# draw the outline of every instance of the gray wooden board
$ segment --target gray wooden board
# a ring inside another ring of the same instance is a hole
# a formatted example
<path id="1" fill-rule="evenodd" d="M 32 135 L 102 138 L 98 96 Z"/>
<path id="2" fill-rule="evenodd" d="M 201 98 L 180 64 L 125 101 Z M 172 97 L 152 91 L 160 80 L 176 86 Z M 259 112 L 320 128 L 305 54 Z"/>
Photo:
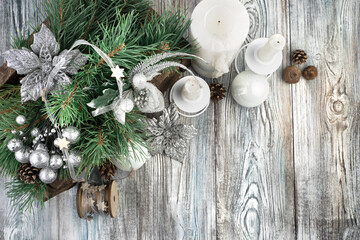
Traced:
<path id="1" fill-rule="evenodd" d="M 47 202 L 44 209 L 37 209 L 32 213 L 21 214 L 11 209 L 11 205 L 5 194 L 4 179 L 0 185 L 0 239 L 254 239 L 360 239 L 359 218 L 360 205 L 359 201 L 360 135 L 360 109 L 359 84 L 360 62 L 359 52 L 360 40 L 360 3 L 354 0 L 313 1 L 279 0 L 242 0 L 250 13 L 251 27 L 247 41 L 281 32 L 288 41 L 281 69 L 290 63 L 290 51 L 299 48 L 305 49 L 309 57 L 308 64 L 317 65 L 320 77 L 313 81 L 302 80 L 296 85 L 288 85 L 281 80 L 281 70 L 277 71 L 271 78 L 270 83 L 272 91 L 267 102 L 258 108 L 247 109 L 236 104 L 228 91 L 225 99 L 216 105 L 211 104 L 207 112 L 197 119 L 183 119 L 182 121 L 196 126 L 200 133 L 191 143 L 187 160 L 182 164 L 165 157 L 155 157 L 131 177 L 119 182 L 119 212 L 117 218 L 96 217 L 92 222 L 79 219 L 76 212 L 76 187 Z M 18 31 L 25 32 L 27 24 L 35 15 L 33 4 L 26 0 L 0 0 L 0 51 L 8 50 L 10 35 Z M 154 7 L 160 13 L 169 8 L 187 9 L 190 13 L 200 0 L 154 0 Z M 235 69 L 218 80 L 228 88 L 236 75 Z M 244 69 L 242 57 L 239 66 Z"/>

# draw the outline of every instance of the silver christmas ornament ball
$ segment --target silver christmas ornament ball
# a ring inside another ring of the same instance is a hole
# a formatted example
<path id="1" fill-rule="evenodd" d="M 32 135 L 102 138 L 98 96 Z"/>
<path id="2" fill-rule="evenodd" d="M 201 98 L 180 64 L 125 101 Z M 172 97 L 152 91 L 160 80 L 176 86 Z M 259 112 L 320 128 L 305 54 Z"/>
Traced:
<path id="1" fill-rule="evenodd" d="M 43 150 L 39 149 L 41 150 L 36 150 L 32 152 L 29 159 L 32 166 L 36 167 L 37 168 L 44 168 L 49 166 L 49 163 L 50 157 L 47 151 Z"/>
<path id="2" fill-rule="evenodd" d="M 34 137 L 38 137 L 40 135 L 40 131 L 39 128 L 34 128 L 33 130 L 32 128 L 31 135 Z"/>
<path id="3" fill-rule="evenodd" d="M 23 148 L 23 142 L 20 140 L 16 138 L 14 138 L 10 140 L 7 145 L 8 149 L 12 152 L 16 152 Z"/>
<path id="4" fill-rule="evenodd" d="M 48 151 L 48 149 L 44 143 L 42 143 L 38 144 L 38 146 L 36 148 L 36 150 L 41 150 Z"/>
<path id="5" fill-rule="evenodd" d="M 134 102 L 130 99 L 123 99 L 125 100 L 121 101 L 120 106 L 119 106 L 122 111 L 126 113 L 131 112 L 133 110 L 134 106 Z"/>
<path id="6" fill-rule="evenodd" d="M 77 151 L 72 151 L 69 156 L 68 161 L 68 163 L 75 167 L 76 167 L 80 166 L 81 160 L 81 154 Z"/>
<path id="7" fill-rule="evenodd" d="M 63 160 L 61 156 L 59 155 L 52 155 L 50 158 L 50 162 L 49 167 L 52 169 L 58 169 L 62 167 L 63 165 Z"/>
<path id="8" fill-rule="evenodd" d="M 57 172 L 49 168 L 44 168 L 40 170 L 39 177 L 42 182 L 46 184 L 48 184 L 52 183 L 56 180 L 57 176 Z"/>
<path id="9" fill-rule="evenodd" d="M 29 147 L 25 147 L 19 150 L 20 151 L 15 152 L 15 158 L 18 162 L 22 163 L 26 163 L 29 162 L 30 155 L 31 153 L 31 149 Z"/>
<path id="10" fill-rule="evenodd" d="M 25 116 L 21 115 L 20 115 L 16 117 L 16 123 L 19 125 L 24 125 L 26 121 L 26 120 Z"/>
<path id="11" fill-rule="evenodd" d="M 80 132 L 78 128 L 72 126 L 68 126 L 70 127 L 65 128 L 62 133 L 63 137 L 64 137 L 71 143 L 73 143 L 79 140 L 80 138 Z"/>

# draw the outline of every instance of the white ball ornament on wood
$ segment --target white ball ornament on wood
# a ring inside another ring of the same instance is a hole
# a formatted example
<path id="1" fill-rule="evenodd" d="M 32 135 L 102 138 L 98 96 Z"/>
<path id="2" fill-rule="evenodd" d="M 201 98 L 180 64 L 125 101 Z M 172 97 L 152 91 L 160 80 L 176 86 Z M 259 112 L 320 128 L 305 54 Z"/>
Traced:
<path id="1" fill-rule="evenodd" d="M 137 145 L 135 151 L 134 150 L 129 143 L 129 155 L 127 159 L 123 158 L 125 156 L 119 157 L 113 161 L 113 162 L 117 168 L 121 169 L 121 170 L 130 172 L 133 170 L 137 170 L 141 168 L 151 157 L 150 152 L 149 154 L 148 149 L 140 145 Z"/>
<path id="2" fill-rule="evenodd" d="M 20 151 L 15 152 L 15 158 L 18 162 L 22 163 L 26 163 L 29 162 L 30 155 L 31 153 L 31 149 L 29 147 L 25 147 L 19 150 Z"/>
<path id="3" fill-rule="evenodd" d="M 50 158 L 49 168 L 50 167 L 52 169 L 58 169 L 62 167 L 63 165 L 63 160 L 61 156 L 56 154 L 57 155 L 52 155 Z"/>
<path id="4" fill-rule="evenodd" d="M 26 121 L 26 117 L 22 115 L 20 115 L 16 117 L 16 123 L 19 125 L 24 125 Z"/>
<path id="5" fill-rule="evenodd" d="M 78 128 L 72 126 L 68 126 L 70 127 L 65 128 L 62 133 L 63 137 L 65 137 L 70 143 L 74 143 L 80 139 L 80 132 Z"/>
<path id="6" fill-rule="evenodd" d="M 36 150 L 31 153 L 29 158 L 31 165 L 37 168 L 43 168 L 48 167 L 49 163 L 50 157 L 47 151 L 43 150 L 39 149 L 41 150 Z"/>
<path id="7" fill-rule="evenodd" d="M 255 107 L 261 104 L 268 98 L 269 92 L 269 84 L 265 76 L 257 74 L 251 71 L 244 71 L 239 74 L 234 80 L 231 86 L 231 92 L 233 97 L 237 103 L 245 107 Z"/>
<path id="8" fill-rule="evenodd" d="M 43 183 L 48 184 L 52 183 L 56 180 L 57 176 L 57 172 L 47 167 L 40 170 L 39 177 L 40 179 Z"/>
<path id="9" fill-rule="evenodd" d="M 16 152 L 23 148 L 24 146 L 22 141 L 16 138 L 14 138 L 10 140 L 7 145 L 8 149 L 12 152 Z"/>
<path id="10" fill-rule="evenodd" d="M 72 151 L 69 156 L 68 161 L 68 163 L 72 165 L 74 167 L 79 167 L 81 162 L 81 154 L 77 151 Z"/>

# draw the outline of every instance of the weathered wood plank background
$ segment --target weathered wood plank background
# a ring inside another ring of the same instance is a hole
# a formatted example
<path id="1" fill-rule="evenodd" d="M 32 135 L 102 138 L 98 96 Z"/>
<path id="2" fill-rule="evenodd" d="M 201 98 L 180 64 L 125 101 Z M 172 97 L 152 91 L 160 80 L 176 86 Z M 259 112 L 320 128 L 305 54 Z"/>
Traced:
<path id="1" fill-rule="evenodd" d="M 291 86 L 281 81 L 281 69 L 270 79 L 272 91 L 269 100 L 260 107 L 249 109 L 238 106 L 228 93 L 226 99 L 217 105 L 211 105 L 206 113 L 197 119 L 183 121 L 193 124 L 201 131 L 191 145 L 188 159 L 183 165 L 164 157 L 158 157 L 151 160 L 131 178 L 122 181 L 119 186 L 120 208 L 117 219 L 98 217 L 89 222 L 79 219 L 76 212 L 75 188 L 49 201 L 44 210 L 38 209 L 32 213 L 20 214 L 12 210 L 4 189 L 4 179 L 0 184 L 0 239 L 226 239 L 360 239 L 360 146 L 360 86 L 359 82 L 360 70 L 360 3 L 355 0 L 298 1 L 294 0 L 241 0 L 249 10 L 251 21 L 251 28 L 248 40 L 281 32 L 288 41 L 282 68 L 290 64 L 290 51 L 299 48 L 305 49 L 310 57 L 308 63 L 319 67 L 319 77 L 313 81 L 302 80 L 299 84 Z M 36 17 L 32 1 L 22 0 L 0 0 L 0 52 L 8 49 L 10 36 L 18 31 L 25 32 L 30 19 Z M 187 9 L 190 14 L 200 0 L 154 0 L 155 9 L 160 13 L 169 8 Z M 219 80 L 228 87 L 236 74 L 234 70 Z"/>

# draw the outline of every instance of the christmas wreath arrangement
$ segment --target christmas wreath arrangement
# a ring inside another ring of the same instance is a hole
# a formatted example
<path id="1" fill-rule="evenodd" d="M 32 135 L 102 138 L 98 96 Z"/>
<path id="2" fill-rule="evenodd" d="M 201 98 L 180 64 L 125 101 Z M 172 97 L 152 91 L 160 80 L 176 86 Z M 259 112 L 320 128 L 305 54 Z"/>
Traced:
<path id="1" fill-rule="evenodd" d="M 181 11 L 160 16 L 156 15 L 146 0 L 48 0 L 41 6 L 44 23 L 34 28 L 34 34 L 30 36 L 18 36 L 13 39 L 13 49 L 6 51 L 3 55 L 9 68 L 15 69 L 20 79 L 19 84 L 1 86 L 0 93 L 0 170 L 1 175 L 14 178 L 6 186 L 13 204 L 24 210 L 40 205 L 53 196 L 73 186 L 75 182 L 84 182 L 96 171 L 102 178 L 102 183 L 112 180 L 117 170 L 130 171 L 138 168 L 152 155 L 164 153 L 178 160 L 182 157 L 188 140 L 196 133 L 195 128 L 177 123 L 177 113 L 172 106 L 166 108 L 163 93 L 158 89 L 165 90 L 170 80 L 168 76 L 181 68 L 188 70 L 178 58 L 191 58 L 193 49 L 182 37 L 190 24 L 185 15 Z M 105 189 L 101 186 L 94 189 L 86 185 L 81 189 L 90 194 Z M 159 119 L 146 119 L 145 113 L 163 112 Z M 104 202 L 99 209 L 105 209 Z"/>

